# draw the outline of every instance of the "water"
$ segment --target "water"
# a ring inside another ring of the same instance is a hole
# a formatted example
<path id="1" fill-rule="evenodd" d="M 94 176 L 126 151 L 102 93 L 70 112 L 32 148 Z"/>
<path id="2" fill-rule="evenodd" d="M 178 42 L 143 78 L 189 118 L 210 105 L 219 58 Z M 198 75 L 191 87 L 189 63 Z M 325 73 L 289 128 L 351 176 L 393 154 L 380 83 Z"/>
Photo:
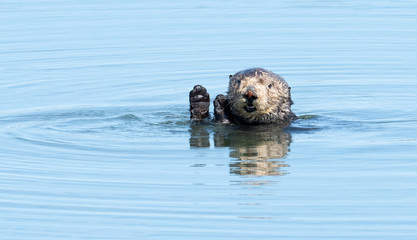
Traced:
<path id="1" fill-rule="evenodd" d="M 0 2 L 0 97 L 0 239 L 354 239 L 417 239 L 417 83 L 415 77 L 417 73 L 417 3 L 410 1 L 203 1 L 30 1 L 23 0 Z M 286 129 L 253 128 L 190 124 L 188 120 L 188 92 L 196 83 L 206 86 L 212 97 L 226 91 L 228 75 L 243 69 L 260 66 L 282 75 L 292 87 L 293 111 L 302 118 Z"/>

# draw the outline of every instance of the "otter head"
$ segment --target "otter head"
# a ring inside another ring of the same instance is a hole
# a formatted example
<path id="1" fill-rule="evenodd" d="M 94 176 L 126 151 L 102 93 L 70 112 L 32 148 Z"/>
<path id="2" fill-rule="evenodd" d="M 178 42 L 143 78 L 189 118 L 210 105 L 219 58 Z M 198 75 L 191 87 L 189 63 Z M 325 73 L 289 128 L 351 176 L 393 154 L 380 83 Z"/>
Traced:
<path id="1" fill-rule="evenodd" d="M 264 123 L 275 123 L 279 122 L 290 121 L 292 117 L 295 117 L 290 108 L 292 103 L 290 93 L 290 89 L 288 85 L 282 77 L 267 70 L 260 68 L 255 68 L 242 71 L 230 76 L 228 95 L 230 102 L 230 107 L 234 115 L 235 115 L 242 121 L 249 124 Z"/>

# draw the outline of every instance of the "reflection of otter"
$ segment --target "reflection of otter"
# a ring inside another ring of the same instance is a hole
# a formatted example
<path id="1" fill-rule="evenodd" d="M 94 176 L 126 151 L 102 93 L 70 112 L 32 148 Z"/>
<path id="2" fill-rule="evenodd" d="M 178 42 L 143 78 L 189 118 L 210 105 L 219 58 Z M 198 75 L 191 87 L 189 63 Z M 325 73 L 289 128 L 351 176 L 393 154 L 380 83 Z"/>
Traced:
<path id="1" fill-rule="evenodd" d="M 227 124 L 242 124 L 251 125 L 268 124 L 272 123 L 284 127 L 289 125 L 291 121 L 296 119 L 296 115 L 291 110 L 292 101 L 291 99 L 290 88 L 285 80 L 280 76 L 262 68 L 254 68 L 238 72 L 238 73 L 229 76 L 229 88 L 227 97 L 221 94 L 217 96 L 214 102 L 215 112 L 215 121 Z M 200 85 L 196 85 L 190 93 L 190 107 L 191 119 L 195 121 L 203 120 L 209 116 L 209 104 L 210 99 L 209 95 L 204 87 Z"/>
<path id="2" fill-rule="evenodd" d="M 230 164 L 230 172 L 239 175 L 253 175 L 258 176 L 281 175 L 287 173 L 280 168 L 289 166 L 282 161 L 277 159 L 283 159 L 287 154 L 291 140 L 291 135 L 285 132 L 280 128 L 276 126 L 265 125 L 259 126 L 255 126 L 248 128 L 242 127 L 236 128 L 219 125 L 213 127 L 214 137 L 214 143 L 215 147 L 229 147 L 232 160 Z M 207 126 L 192 124 L 190 131 L 190 147 L 210 147 L 210 135 L 207 130 Z"/>

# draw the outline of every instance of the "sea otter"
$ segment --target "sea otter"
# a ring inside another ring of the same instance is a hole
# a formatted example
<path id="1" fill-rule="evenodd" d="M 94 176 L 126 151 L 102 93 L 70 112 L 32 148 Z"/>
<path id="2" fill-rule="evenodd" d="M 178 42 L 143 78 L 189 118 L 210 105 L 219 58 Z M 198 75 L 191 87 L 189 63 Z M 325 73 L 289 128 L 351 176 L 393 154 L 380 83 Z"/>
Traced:
<path id="1" fill-rule="evenodd" d="M 221 123 L 228 124 L 261 125 L 259 124 L 277 124 L 285 127 L 289 125 L 291 121 L 297 119 L 296 115 L 290 110 L 293 103 L 291 99 L 290 88 L 285 80 L 280 76 L 268 70 L 261 68 L 253 68 L 237 72 L 237 73 L 229 76 L 229 88 L 226 96 L 222 94 L 216 96 L 214 102 L 214 120 Z M 190 117 L 192 121 L 200 121 L 209 118 L 209 113 L 210 97 L 206 89 L 200 85 L 196 85 L 190 93 Z"/>

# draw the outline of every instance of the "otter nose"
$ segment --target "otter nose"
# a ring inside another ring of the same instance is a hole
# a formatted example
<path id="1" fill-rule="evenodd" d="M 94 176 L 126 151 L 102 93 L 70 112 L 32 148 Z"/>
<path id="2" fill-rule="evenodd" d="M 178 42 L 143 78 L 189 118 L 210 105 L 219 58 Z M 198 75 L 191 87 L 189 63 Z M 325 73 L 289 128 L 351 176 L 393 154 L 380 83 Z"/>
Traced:
<path id="1" fill-rule="evenodd" d="M 244 96 L 245 98 L 252 101 L 257 99 L 258 98 L 254 92 L 253 90 L 249 89 L 245 92 Z"/>

